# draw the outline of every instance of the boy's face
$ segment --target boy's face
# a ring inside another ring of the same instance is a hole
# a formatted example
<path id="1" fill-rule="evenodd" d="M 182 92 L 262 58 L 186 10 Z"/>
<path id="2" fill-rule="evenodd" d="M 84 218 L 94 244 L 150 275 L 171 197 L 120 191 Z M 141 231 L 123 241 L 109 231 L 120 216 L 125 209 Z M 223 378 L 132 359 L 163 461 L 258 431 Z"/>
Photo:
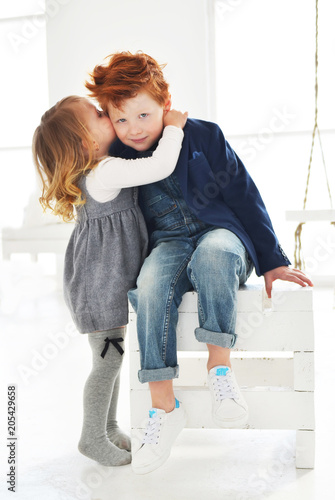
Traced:
<path id="1" fill-rule="evenodd" d="M 158 141 L 161 136 L 163 128 L 163 121 L 164 111 L 169 109 L 169 101 L 164 108 L 145 91 L 141 91 L 135 97 L 127 99 L 123 102 L 121 110 L 108 104 L 108 113 L 118 138 L 126 145 L 138 151 L 145 151 L 149 149 Z"/>

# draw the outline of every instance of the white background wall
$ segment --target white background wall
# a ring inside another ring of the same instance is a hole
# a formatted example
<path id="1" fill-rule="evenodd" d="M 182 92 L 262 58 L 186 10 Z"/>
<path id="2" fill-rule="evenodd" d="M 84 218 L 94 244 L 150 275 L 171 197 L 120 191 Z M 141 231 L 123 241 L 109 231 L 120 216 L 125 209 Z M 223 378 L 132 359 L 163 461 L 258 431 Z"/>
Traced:
<path id="1" fill-rule="evenodd" d="M 228 139 L 244 162 L 261 192 L 283 247 L 293 262 L 294 246 L 294 232 L 298 223 L 285 221 L 285 210 L 302 209 L 303 205 L 314 122 L 315 34 L 315 0 L 217 0 L 216 25 L 217 119 Z M 318 40 L 319 52 L 318 83 L 319 89 L 318 108 L 318 120 L 333 200 L 335 204 L 335 75 L 332 70 L 335 46 L 335 33 L 333 27 L 335 15 L 335 2 L 331 0 L 319 0 Z M 306 269 L 315 276 L 324 277 L 335 274 L 335 229 L 328 222 L 306 223 L 302 233 L 303 248 L 305 255 Z M 319 143 L 316 139 L 314 151 L 306 209 L 329 209 L 330 205 Z"/>
<path id="2" fill-rule="evenodd" d="M 0 227 L 20 227 L 25 217 L 25 207 L 37 199 L 35 176 L 31 155 L 31 142 L 33 133 L 46 109 L 68 94 L 86 94 L 84 83 L 90 71 L 107 56 L 115 51 L 128 50 L 133 51 L 142 50 L 149 53 L 161 63 L 167 63 L 165 74 L 171 85 L 174 106 L 189 111 L 190 115 L 208 119 L 210 94 L 208 73 L 207 14 L 207 0 L 172 0 L 168 2 L 160 0 L 85 1 L 81 0 L 18 0 L 14 3 L 3 3 L 0 7 L 0 51 L 2 68 L 0 82 L 1 115 L 0 126 L 0 165 L 3 182 L 0 187 Z"/>
<path id="3" fill-rule="evenodd" d="M 207 0 L 135 0 L 119 1 L 97 0 L 93 2 L 86 2 L 79 0 L 64 0 L 65 5 L 59 8 L 59 12 L 47 23 L 47 45 L 50 103 L 52 104 L 64 96 L 73 93 L 86 93 L 84 83 L 90 71 L 108 55 L 117 51 L 128 50 L 132 52 L 140 50 L 151 55 L 160 63 L 167 63 L 164 73 L 171 86 L 173 105 L 189 111 L 192 116 L 209 118 L 207 101 L 208 91 L 207 63 L 208 59 L 207 28 Z M 55 0 L 46 1 L 52 5 Z"/>
<path id="4" fill-rule="evenodd" d="M 315 0 L 221 0 L 216 23 L 216 39 L 214 35 L 213 0 L 135 0 L 86 2 L 82 0 L 47 0 L 44 8 L 44 0 L 22 0 L 0 7 L 0 29 L 3 71 L 0 86 L 2 113 L 0 128 L 0 161 L 3 181 L 0 194 L 0 226 L 21 226 L 26 205 L 35 185 L 30 149 L 31 137 L 42 113 L 59 99 L 70 94 L 86 94 L 84 82 L 92 68 L 112 52 L 124 50 L 148 52 L 161 63 L 168 63 L 164 71 L 170 84 L 174 107 L 189 111 L 190 116 L 218 121 L 229 141 L 241 157 L 259 187 L 282 244 L 292 261 L 293 256 L 295 223 L 285 222 L 285 210 L 302 208 L 314 117 L 314 82 Z M 320 107 L 319 118 L 333 198 L 335 182 L 335 115 L 333 61 L 335 34 L 332 25 L 335 3 L 331 0 L 320 0 L 319 25 L 319 75 Z M 335 273 L 335 233 L 328 223 L 307 224 L 302 233 L 307 256 L 313 257 L 322 240 L 327 248 L 323 261 L 312 262 L 309 270 L 316 274 L 328 275 Z M 329 208 L 319 147 L 317 143 L 312 171 L 308 208 Z M 289 117 L 288 121 L 275 121 L 281 129 L 272 134 L 271 126 L 275 111 L 285 115 L 285 109 Z M 216 42 L 216 75 L 211 63 L 215 61 L 214 42 Z"/>

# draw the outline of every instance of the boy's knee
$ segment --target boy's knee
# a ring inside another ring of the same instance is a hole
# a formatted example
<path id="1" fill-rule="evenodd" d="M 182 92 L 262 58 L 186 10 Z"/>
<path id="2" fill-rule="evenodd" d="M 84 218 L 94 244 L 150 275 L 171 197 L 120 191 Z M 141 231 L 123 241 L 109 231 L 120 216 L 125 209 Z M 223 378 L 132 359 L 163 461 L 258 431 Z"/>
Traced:
<path id="1" fill-rule="evenodd" d="M 229 249 L 224 248 L 219 245 L 211 245 L 198 248 L 191 260 L 191 266 L 195 264 L 201 269 L 222 270 L 223 266 L 233 266 L 239 263 L 241 259 L 239 252 Z"/>
<path id="2" fill-rule="evenodd" d="M 137 313 L 137 307 L 141 304 L 143 305 L 147 303 L 152 304 L 157 298 L 159 294 L 159 288 L 153 276 L 153 279 L 143 280 L 138 280 L 137 287 L 132 289 L 128 292 L 128 297 L 131 304 Z"/>

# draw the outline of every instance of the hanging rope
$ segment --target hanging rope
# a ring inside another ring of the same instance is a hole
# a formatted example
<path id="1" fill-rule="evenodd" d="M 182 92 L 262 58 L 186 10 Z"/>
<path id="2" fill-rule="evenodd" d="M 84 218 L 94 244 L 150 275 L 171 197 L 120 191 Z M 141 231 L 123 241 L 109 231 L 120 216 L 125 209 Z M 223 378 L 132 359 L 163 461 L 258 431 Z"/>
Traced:
<path id="1" fill-rule="evenodd" d="M 316 133 L 319 141 L 326 180 L 331 209 L 332 207 L 333 209 L 332 198 L 328 178 L 327 170 L 325 161 L 320 132 L 318 125 L 318 0 L 316 0 L 315 33 L 315 116 L 310 155 L 308 168 L 306 185 L 303 206 L 303 210 L 305 210 L 307 201 L 310 177 Z M 294 264 L 296 268 L 301 269 L 304 267 L 304 263 L 302 253 L 301 234 L 304 223 L 300 223 L 297 227 L 295 233 L 295 237 Z M 331 224 L 335 224 L 333 221 Z"/>

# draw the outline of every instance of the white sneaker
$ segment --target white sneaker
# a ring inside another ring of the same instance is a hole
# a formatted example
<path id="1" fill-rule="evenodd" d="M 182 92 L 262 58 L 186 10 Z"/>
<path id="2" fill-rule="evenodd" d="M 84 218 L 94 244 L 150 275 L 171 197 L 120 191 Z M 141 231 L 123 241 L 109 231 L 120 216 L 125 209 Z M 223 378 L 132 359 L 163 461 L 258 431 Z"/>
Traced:
<path id="1" fill-rule="evenodd" d="M 149 418 L 141 446 L 132 456 L 132 465 L 133 471 L 137 474 L 143 474 L 151 472 L 159 467 L 166 462 L 170 454 L 172 445 L 180 432 L 184 428 L 186 421 L 186 416 L 183 408 L 180 403 L 176 398 L 176 405 L 174 410 L 168 413 L 161 409 L 152 408 L 149 412 Z"/>
<path id="2" fill-rule="evenodd" d="M 227 428 L 241 428 L 246 425 L 248 418 L 248 407 L 238 385 L 234 374 L 229 367 L 220 365 L 213 368 L 209 371 L 208 378 L 208 385 L 211 393 L 212 401 L 212 416 L 214 423 L 220 427 Z"/>

